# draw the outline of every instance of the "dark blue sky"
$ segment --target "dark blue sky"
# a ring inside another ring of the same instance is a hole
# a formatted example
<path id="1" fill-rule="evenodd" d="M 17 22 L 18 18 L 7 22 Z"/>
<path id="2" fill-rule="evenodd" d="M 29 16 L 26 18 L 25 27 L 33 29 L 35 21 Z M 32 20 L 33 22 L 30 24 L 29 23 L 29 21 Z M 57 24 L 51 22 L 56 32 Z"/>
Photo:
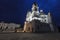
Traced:
<path id="1" fill-rule="evenodd" d="M 48 11 L 51 11 L 51 14 L 53 14 L 54 23 L 56 23 L 59 27 L 60 23 L 60 1 L 58 0 L 0 0 L 0 21 L 11 22 L 23 24 L 25 20 L 25 15 L 26 17 L 27 10 L 31 10 L 31 7 L 34 1 L 35 2 L 36 1 L 40 8 L 38 9 L 43 9 L 46 14 L 47 14 Z"/>

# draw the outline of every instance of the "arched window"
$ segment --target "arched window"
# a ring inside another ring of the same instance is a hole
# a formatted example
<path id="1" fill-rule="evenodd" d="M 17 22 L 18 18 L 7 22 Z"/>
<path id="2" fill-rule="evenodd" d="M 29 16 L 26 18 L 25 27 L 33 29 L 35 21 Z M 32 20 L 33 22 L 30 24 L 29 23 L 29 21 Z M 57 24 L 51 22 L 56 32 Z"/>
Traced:
<path id="1" fill-rule="evenodd" d="M 46 23 L 46 20 L 45 21 Z"/>

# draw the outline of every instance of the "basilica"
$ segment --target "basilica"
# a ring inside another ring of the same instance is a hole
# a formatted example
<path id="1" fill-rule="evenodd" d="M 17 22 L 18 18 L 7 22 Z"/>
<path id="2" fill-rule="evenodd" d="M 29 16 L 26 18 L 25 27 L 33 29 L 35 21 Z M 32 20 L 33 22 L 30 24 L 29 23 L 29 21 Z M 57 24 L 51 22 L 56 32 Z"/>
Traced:
<path id="1" fill-rule="evenodd" d="M 39 32 L 37 31 L 42 32 L 54 32 L 55 30 L 54 26 L 52 22 L 52 20 L 51 13 L 49 11 L 47 15 L 44 13 L 44 10 L 39 10 L 39 7 L 37 3 L 33 3 L 31 10 L 32 11 L 28 11 L 26 16 L 26 20 L 24 24 L 24 32 Z"/>

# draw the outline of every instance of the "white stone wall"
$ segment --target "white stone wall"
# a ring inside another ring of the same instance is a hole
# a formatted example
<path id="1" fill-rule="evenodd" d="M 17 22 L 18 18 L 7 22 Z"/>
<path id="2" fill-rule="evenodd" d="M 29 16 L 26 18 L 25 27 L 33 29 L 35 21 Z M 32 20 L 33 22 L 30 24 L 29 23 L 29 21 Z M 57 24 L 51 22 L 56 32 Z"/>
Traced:
<path id="1" fill-rule="evenodd" d="M 7 26 L 9 30 L 10 29 L 11 31 L 11 29 L 15 29 L 15 27 L 20 27 L 20 24 L 10 23 L 8 23 L 0 22 L 0 29 L 2 26 L 2 29 L 5 29 Z"/>
<path id="2" fill-rule="evenodd" d="M 35 12 L 35 15 L 34 13 L 34 12 L 26 14 L 29 16 L 26 17 L 26 21 L 30 21 L 29 22 L 35 19 L 38 20 L 42 21 L 40 22 L 48 23 L 48 15 L 40 15 L 40 13 L 39 12 Z M 39 17 L 37 17 L 33 16 L 36 15 Z"/>
<path id="3" fill-rule="evenodd" d="M 41 22 L 48 23 L 48 15 L 40 15 L 41 20 L 40 18 Z"/>

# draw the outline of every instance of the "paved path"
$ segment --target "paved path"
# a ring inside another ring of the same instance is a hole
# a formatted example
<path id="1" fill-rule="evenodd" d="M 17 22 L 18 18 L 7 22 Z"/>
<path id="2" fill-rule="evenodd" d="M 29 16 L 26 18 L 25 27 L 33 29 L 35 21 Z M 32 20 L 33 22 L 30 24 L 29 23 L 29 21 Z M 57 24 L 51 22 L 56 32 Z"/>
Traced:
<path id="1" fill-rule="evenodd" d="M 60 33 L 0 33 L 0 40 L 60 40 Z"/>

